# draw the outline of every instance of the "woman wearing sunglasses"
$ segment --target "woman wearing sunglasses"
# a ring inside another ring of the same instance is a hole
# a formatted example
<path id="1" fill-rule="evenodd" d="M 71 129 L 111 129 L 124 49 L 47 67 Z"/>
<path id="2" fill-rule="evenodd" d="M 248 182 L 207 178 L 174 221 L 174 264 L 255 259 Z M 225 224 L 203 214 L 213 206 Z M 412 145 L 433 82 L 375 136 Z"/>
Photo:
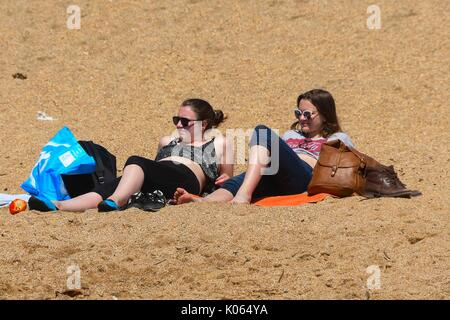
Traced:
<path id="1" fill-rule="evenodd" d="M 132 195 L 140 191 L 147 194 L 159 189 L 168 200 L 172 197 L 177 187 L 181 187 L 189 193 L 198 195 L 204 190 L 212 190 L 215 185 L 221 185 L 226 180 L 233 175 L 233 157 L 230 145 L 224 137 L 220 136 L 207 140 L 205 134 L 209 129 L 217 127 L 225 119 L 222 111 L 213 109 L 208 102 L 200 99 L 190 99 L 183 102 L 178 111 L 178 115 L 173 117 L 173 122 L 177 130 L 175 136 L 167 136 L 160 139 L 156 159 L 152 160 L 136 156 L 130 157 L 126 162 L 122 177 L 102 185 L 91 192 L 69 200 L 52 202 L 47 200 L 32 197 L 28 203 L 31 210 L 49 211 L 53 210 L 80 211 L 97 207 L 99 211 L 104 212 L 118 210 L 128 204 Z"/>
<path id="2" fill-rule="evenodd" d="M 255 128 L 250 142 L 249 163 L 247 171 L 226 181 L 220 188 L 206 197 L 198 199 L 182 188 L 178 188 L 174 196 L 174 202 L 178 204 L 193 201 L 231 201 L 237 203 L 250 203 L 254 199 L 270 196 L 296 194 L 305 192 L 312 176 L 312 171 L 317 161 L 322 144 L 330 140 L 339 139 L 349 146 L 353 146 L 349 137 L 341 131 L 336 112 L 334 99 L 329 92 L 319 89 L 315 89 L 300 95 L 297 99 L 297 106 L 294 111 L 297 121 L 291 125 L 291 130 L 287 131 L 281 139 L 268 127 L 261 125 Z M 263 171 L 278 160 L 278 167 L 276 171 L 266 175 Z"/>

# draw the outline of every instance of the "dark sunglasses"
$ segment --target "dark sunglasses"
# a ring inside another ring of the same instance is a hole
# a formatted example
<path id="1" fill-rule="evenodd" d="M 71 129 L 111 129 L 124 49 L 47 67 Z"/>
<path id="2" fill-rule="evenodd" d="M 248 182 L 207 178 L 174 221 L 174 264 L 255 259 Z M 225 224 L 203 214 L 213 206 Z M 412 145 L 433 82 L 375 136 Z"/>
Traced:
<path id="1" fill-rule="evenodd" d="M 303 110 L 295 109 L 294 111 L 296 119 L 297 117 L 299 120 L 302 115 L 308 120 L 310 120 L 315 113 L 309 110 L 301 111 Z"/>
<path id="2" fill-rule="evenodd" d="M 183 127 L 187 127 L 191 125 L 188 124 L 192 121 L 198 121 L 200 120 L 188 119 L 183 117 L 175 116 L 174 115 L 173 120 L 174 125 L 177 125 L 179 121 Z"/>

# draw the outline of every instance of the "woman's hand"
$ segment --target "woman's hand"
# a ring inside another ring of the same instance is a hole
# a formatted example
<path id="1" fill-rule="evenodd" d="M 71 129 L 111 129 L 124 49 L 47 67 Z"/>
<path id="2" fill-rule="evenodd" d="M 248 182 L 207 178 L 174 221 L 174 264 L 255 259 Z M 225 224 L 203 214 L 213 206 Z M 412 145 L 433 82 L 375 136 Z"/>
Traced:
<path id="1" fill-rule="evenodd" d="M 224 173 L 220 175 L 215 181 L 215 185 L 222 186 L 224 183 L 225 182 L 229 179 L 230 179 L 230 176 L 228 174 Z"/>

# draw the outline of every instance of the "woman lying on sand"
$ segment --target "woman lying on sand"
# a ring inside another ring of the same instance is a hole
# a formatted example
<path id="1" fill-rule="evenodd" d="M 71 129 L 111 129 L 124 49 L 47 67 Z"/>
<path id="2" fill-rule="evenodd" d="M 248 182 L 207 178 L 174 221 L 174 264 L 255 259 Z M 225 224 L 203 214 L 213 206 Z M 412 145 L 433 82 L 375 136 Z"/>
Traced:
<path id="1" fill-rule="evenodd" d="M 305 192 L 312 177 L 312 171 L 317 161 L 322 144 L 330 140 L 340 139 L 348 146 L 354 146 L 347 134 L 342 133 L 337 117 L 334 99 L 329 92 L 317 88 L 300 95 L 297 99 L 297 107 L 295 111 L 295 117 L 299 120 L 291 125 L 291 130 L 287 131 L 281 140 L 269 127 L 260 125 L 255 128 L 250 142 L 249 163 L 247 171 L 226 181 L 219 189 L 204 198 L 198 198 L 182 187 L 178 188 L 174 195 L 174 203 L 179 204 L 194 201 L 207 201 L 214 202 L 231 201 L 235 203 L 250 203 L 254 199 L 271 196 L 297 194 Z M 278 171 L 272 175 L 263 175 L 263 170 L 268 167 L 269 163 L 274 161 L 274 157 L 278 157 L 279 164 Z M 278 148 L 272 148 L 272 143 L 278 139 Z"/>
<path id="2" fill-rule="evenodd" d="M 166 198 L 171 198 L 176 190 L 180 185 L 188 194 L 198 195 L 204 190 L 223 183 L 234 174 L 232 161 L 225 161 L 233 157 L 227 149 L 230 145 L 225 138 L 220 136 L 209 140 L 205 140 L 205 132 L 210 129 L 219 125 L 225 119 L 221 110 L 214 111 L 209 102 L 199 99 L 190 99 L 183 102 L 179 108 L 178 115 L 173 117 L 173 121 L 177 129 L 178 137 L 166 136 L 160 139 L 156 159 L 152 160 L 136 156 L 128 157 L 122 176 L 111 182 L 106 183 L 88 193 L 69 200 L 52 202 L 48 200 L 31 197 L 29 201 L 30 210 L 49 211 L 57 210 L 72 211 L 83 211 L 87 209 L 98 208 L 99 212 L 115 211 L 127 205 L 131 196 L 140 191 L 145 193 L 160 189 Z M 153 208 L 140 208 L 145 210 Z"/>

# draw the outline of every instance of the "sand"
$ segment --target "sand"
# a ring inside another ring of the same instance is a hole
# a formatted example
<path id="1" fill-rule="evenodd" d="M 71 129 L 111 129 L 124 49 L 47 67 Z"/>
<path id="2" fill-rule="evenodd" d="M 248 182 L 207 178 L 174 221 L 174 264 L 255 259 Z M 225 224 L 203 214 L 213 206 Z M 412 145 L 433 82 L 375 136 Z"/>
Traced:
<path id="1" fill-rule="evenodd" d="M 65 124 L 82 140 L 95 140 L 117 155 L 119 169 L 132 154 L 154 158 L 159 137 L 172 133 L 171 119 L 182 99 L 201 96 L 229 116 L 220 130 L 236 128 L 249 129 L 260 123 L 285 132 L 293 120 L 292 111 L 299 93 L 318 87 L 328 89 L 335 98 L 342 126 L 360 149 L 387 165 L 394 165 L 404 183 L 424 193 L 415 199 L 329 199 L 320 203 L 294 207 L 261 208 L 249 205 L 197 204 L 167 207 L 152 215 L 136 209 L 104 215 L 93 210 L 82 213 L 42 213 L 26 211 L 12 217 L 6 208 L 0 209 L 0 299 L 450 299 L 449 213 L 450 131 L 449 100 L 450 66 L 450 2 L 441 0 L 419 1 L 377 1 L 381 11 L 381 30 L 369 30 L 366 24 L 370 1 L 299 0 L 295 1 L 73 1 L 81 7 L 81 30 L 67 30 L 67 1 L 2 0 L 0 10 L 0 193 L 23 193 L 19 186 L 28 176 L 44 144 Z M 72 293 L 67 286 L 69 266 L 77 266 L 81 273 L 81 289 Z M 370 265 L 380 270 L 380 287 L 367 287 Z M 40 110 L 57 120 L 41 122 L 35 118 Z M 15 73 L 26 75 L 26 79 L 12 78 Z M 238 174 L 245 168 L 242 163 L 235 168 Z"/>

